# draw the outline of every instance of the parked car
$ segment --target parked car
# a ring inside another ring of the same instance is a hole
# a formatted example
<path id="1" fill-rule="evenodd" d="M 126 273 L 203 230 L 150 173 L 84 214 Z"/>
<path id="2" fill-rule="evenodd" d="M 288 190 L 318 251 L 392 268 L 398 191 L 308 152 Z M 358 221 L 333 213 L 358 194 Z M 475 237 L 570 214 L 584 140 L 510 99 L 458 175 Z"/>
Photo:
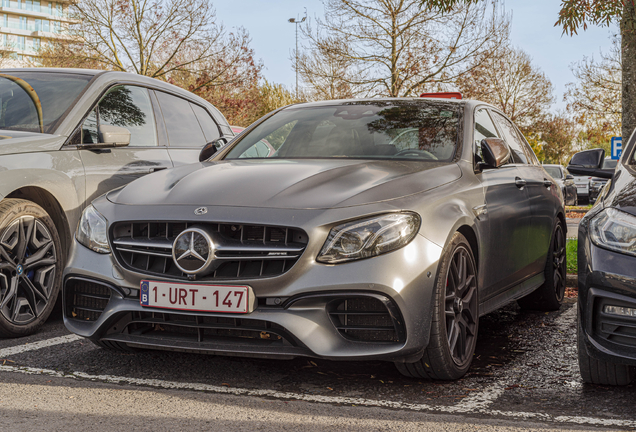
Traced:
<path id="1" fill-rule="evenodd" d="M 562 165 L 554 164 L 545 164 L 543 166 L 547 173 L 555 180 L 561 191 L 564 198 L 564 204 L 572 206 L 577 205 L 578 202 L 577 197 L 577 188 L 574 180 L 574 176 L 569 173 Z"/>
<path id="2" fill-rule="evenodd" d="M 581 203 L 589 201 L 589 193 L 591 176 L 584 176 L 574 175 L 574 181 L 577 188 L 577 201 Z"/>
<path id="3" fill-rule="evenodd" d="M 578 236 L 578 359 L 583 382 L 604 385 L 627 385 L 636 378 L 636 159 L 635 152 L 636 134 L 632 134 L 615 170 L 602 168 L 604 150 L 598 149 L 581 152 L 574 155 L 568 168 L 572 172 L 608 179 L 609 183 L 601 192 L 595 205 L 580 222 Z"/>
<path id="4" fill-rule="evenodd" d="M 336 360 L 391 360 L 405 376 L 454 380 L 466 374 L 472 360 L 481 316 L 517 299 L 523 308 L 557 310 L 564 296 L 566 226 L 560 189 L 546 173 L 518 129 L 498 110 L 481 102 L 410 98 L 332 101 L 292 105 L 260 119 L 214 155 L 213 160 L 152 174 L 95 200 L 83 213 L 65 273 L 64 320 L 68 329 L 108 349 L 154 348 L 273 358 L 314 357 Z M 277 150 L 271 157 L 243 157 L 265 139 Z M 395 139 L 410 130 L 410 147 L 396 148 Z"/>
<path id="5" fill-rule="evenodd" d="M 589 202 L 594 203 L 598 197 L 601 191 L 608 181 L 608 179 L 601 178 L 597 177 L 591 177 L 589 185 Z M 602 169 L 610 169 L 614 170 L 617 164 L 617 160 L 613 160 L 608 157 L 604 159 Z"/>
<path id="6" fill-rule="evenodd" d="M 209 103 L 172 85 L 128 73 L 73 69 L 5 69 L 0 71 L 0 199 L 0 336 L 22 336 L 34 332 L 49 316 L 58 296 L 67 255 L 79 217 L 87 202 L 108 191 L 149 173 L 197 161 L 203 145 L 220 137 L 233 135 L 224 117 Z"/>

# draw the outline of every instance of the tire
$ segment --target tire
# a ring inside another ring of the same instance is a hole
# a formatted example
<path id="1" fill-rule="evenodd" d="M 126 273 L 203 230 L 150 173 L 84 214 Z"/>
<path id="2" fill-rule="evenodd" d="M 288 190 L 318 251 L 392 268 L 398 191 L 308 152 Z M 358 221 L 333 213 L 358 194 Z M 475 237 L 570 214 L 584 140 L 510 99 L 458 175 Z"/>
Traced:
<path id="1" fill-rule="evenodd" d="M 466 374 L 472 361 L 476 343 L 479 322 L 477 276 L 475 261 L 469 243 L 461 233 L 455 233 L 443 252 L 435 286 L 435 299 L 429 343 L 421 359 L 411 363 L 395 363 L 398 370 L 404 375 L 418 379 L 456 380 Z"/>
<path id="2" fill-rule="evenodd" d="M 545 282 L 533 292 L 518 300 L 519 306 L 523 309 L 528 310 L 555 311 L 559 309 L 564 298 L 567 267 L 566 256 L 566 240 L 562 222 L 557 219 L 553 232 L 545 268 L 544 272 L 545 278 Z"/>
<path id="3" fill-rule="evenodd" d="M 605 385 L 622 386 L 630 384 L 636 377 L 636 368 L 630 366 L 617 364 L 596 359 L 588 355 L 584 340 L 584 332 L 582 328 L 579 315 L 577 322 L 577 338 L 578 360 L 581 376 L 585 383 L 600 385 Z"/>
<path id="4" fill-rule="evenodd" d="M 0 336 L 11 337 L 21 337 L 34 333 L 42 326 L 53 310 L 60 290 L 64 259 L 64 253 L 57 230 L 50 216 L 38 205 L 30 201 L 18 199 L 5 199 L 0 204 Z"/>

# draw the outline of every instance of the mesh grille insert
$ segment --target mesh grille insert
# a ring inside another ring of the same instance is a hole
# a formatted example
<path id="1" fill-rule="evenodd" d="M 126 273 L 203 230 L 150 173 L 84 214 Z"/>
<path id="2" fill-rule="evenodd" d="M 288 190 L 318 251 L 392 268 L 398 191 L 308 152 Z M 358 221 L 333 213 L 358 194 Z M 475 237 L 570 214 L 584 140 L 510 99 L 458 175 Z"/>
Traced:
<path id="1" fill-rule="evenodd" d="M 66 288 L 67 308 L 66 313 L 69 318 L 86 321 L 95 321 L 99 318 L 109 301 L 111 294 L 111 289 L 106 285 L 96 282 L 87 281 L 82 279 L 69 279 L 66 283 Z"/>

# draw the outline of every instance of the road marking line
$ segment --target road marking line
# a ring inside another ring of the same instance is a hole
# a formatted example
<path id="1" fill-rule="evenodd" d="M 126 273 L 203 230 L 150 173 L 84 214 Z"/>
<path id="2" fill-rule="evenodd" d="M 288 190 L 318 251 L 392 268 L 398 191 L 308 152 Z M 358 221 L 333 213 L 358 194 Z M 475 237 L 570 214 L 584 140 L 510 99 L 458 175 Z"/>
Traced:
<path id="1" fill-rule="evenodd" d="M 497 383 L 488 387 L 482 391 L 473 394 L 463 399 L 460 403 L 448 408 L 453 412 L 461 413 L 466 412 L 472 412 L 485 409 L 492 404 L 504 393 L 505 385 L 501 382 L 497 382 Z"/>
<path id="2" fill-rule="evenodd" d="M 81 372 L 67 373 L 46 369 L 26 367 L 8 366 L 0 366 L 0 372 L 10 372 L 34 375 L 46 375 L 63 378 L 82 379 L 115 384 L 126 384 L 167 389 L 188 390 L 243 396 L 268 397 L 278 399 L 284 399 L 318 403 L 339 404 L 407 410 L 436 412 L 452 414 L 457 412 L 514 418 L 533 419 L 550 422 L 600 426 L 610 426 L 626 428 L 636 428 L 636 421 L 607 419 L 573 416 L 555 416 L 543 413 L 504 411 L 481 408 L 479 399 L 486 405 L 492 402 L 501 390 L 497 385 L 489 387 L 463 406 L 464 410 L 458 411 L 456 406 L 438 406 L 369 399 L 332 396 L 308 395 L 264 389 L 248 389 L 209 385 L 200 383 L 186 383 L 153 379 L 143 379 L 105 375 L 92 375 Z"/>
<path id="3" fill-rule="evenodd" d="M 73 342 L 84 338 L 74 334 L 53 338 L 37 342 L 0 349 L 0 358 L 4 359 L 9 356 L 19 354 L 25 352 L 37 350 L 44 348 L 61 344 Z"/>

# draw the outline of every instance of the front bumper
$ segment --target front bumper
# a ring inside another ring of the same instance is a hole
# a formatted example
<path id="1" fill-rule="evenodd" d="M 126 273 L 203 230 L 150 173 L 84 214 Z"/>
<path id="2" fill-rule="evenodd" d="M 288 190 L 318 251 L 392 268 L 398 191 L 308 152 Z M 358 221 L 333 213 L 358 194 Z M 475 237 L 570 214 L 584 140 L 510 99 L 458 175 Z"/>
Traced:
<path id="1" fill-rule="evenodd" d="M 636 365 L 636 317 L 613 314 L 605 312 L 605 306 L 616 306 L 636 309 L 636 257 L 614 252 L 598 247 L 591 242 L 587 229 L 589 220 L 586 216 L 580 224 L 578 240 L 578 284 L 579 290 L 578 305 L 585 345 L 589 355 L 597 359 L 617 364 Z"/>
<path id="2" fill-rule="evenodd" d="M 112 255 L 94 253 L 75 242 L 71 247 L 69 263 L 65 271 L 63 296 L 65 325 L 73 332 L 96 341 L 114 341 L 138 347 L 210 353 L 214 354 L 278 358 L 305 356 L 337 360 L 364 360 L 372 359 L 397 361 L 419 359 L 428 341 L 432 309 L 433 289 L 441 248 L 418 234 L 409 245 L 396 251 L 369 259 L 336 265 L 325 265 L 314 262 L 311 250 L 307 250 L 297 263 L 285 274 L 272 278 L 232 280 L 230 284 L 251 286 L 258 300 L 256 309 L 252 313 L 239 316 L 220 313 L 192 312 L 142 307 L 139 302 L 140 280 L 153 278 L 121 269 Z M 349 336 L 350 331 L 343 331 L 333 314 L 335 307 L 344 299 L 358 299 L 362 302 L 385 305 L 385 327 L 389 316 L 396 335 L 389 340 L 375 340 L 372 336 L 364 340 Z M 73 311 L 74 285 L 78 280 L 104 287 L 101 294 L 89 294 L 95 298 L 102 296 L 98 307 L 90 303 L 86 309 L 95 309 L 96 313 L 79 316 Z"/>

